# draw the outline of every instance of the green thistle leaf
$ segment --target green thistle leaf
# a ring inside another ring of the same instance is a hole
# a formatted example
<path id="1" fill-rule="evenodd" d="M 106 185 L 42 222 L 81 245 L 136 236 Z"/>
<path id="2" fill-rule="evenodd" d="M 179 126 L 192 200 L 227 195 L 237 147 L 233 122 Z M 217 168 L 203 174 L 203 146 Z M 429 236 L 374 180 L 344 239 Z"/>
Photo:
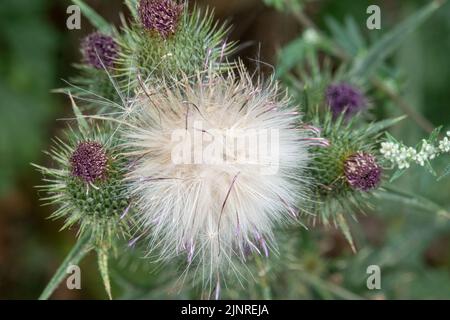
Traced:
<path id="1" fill-rule="evenodd" d="M 110 300 L 112 300 L 111 286 L 110 282 L 108 264 L 108 255 L 107 248 L 102 247 L 97 250 L 98 260 L 98 265 L 100 274 L 103 281 L 104 286 Z"/>
<path id="2" fill-rule="evenodd" d="M 79 109 L 74 100 L 71 94 L 69 92 L 69 97 L 71 101 L 73 111 L 78 123 L 79 130 L 85 134 L 88 132 L 89 128 L 88 124 L 86 120 Z"/>
<path id="3" fill-rule="evenodd" d="M 129 90 L 138 86 L 137 74 L 141 74 L 144 80 L 159 81 L 163 78 L 170 80 L 174 80 L 183 75 L 192 75 L 199 71 L 204 70 L 210 63 L 218 70 L 228 70 L 233 65 L 227 62 L 227 57 L 234 52 L 236 46 L 233 42 L 225 43 L 225 37 L 229 30 L 227 26 L 214 22 L 213 11 L 200 9 L 195 6 L 190 12 L 186 6 L 183 11 L 175 33 L 166 39 L 155 33 L 143 28 L 139 20 L 132 22 L 130 26 L 124 26 L 122 35 L 118 39 L 121 50 L 116 69 L 117 77 L 121 82 L 122 87 Z"/>
<path id="4" fill-rule="evenodd" d="M 343 214 L 338 214 L 337 217 L 337 223 L 339 227 L 344 235 L 346 239 L 350 245 L 353 252 L 356 253 L 356 248 L 354 244 L 353 239 L 351 234 L 350 229 L 347 223 Z"/>
<path id="5" fill-rule="evenodd" d="M 365 132 L 369 135 L 372 135 L 377 134 L 392 126 L 408 117 L 406 116 L 400 116 L 400 117 L 389 119 L 379 121 L 375 123 L 369 125 L 367 131 Z"/>
<path id="6" fill-rule="evenodd" d="M 394 51 L 400 46 L 401 42 L 405 37 L 407 35 L 415 30 L 435 12 L 445 1 L 440 1 L 436 0 L 428 4 L 387 33 L 383 38 L 372 46 L 364 56 L 356 59 L 350 74 L 357 78 L 369 78 L 377 67 Z"/>
<path id="7" fill-rule="evenodd" d="M 438 182 L 439 181 L 450 175 L 450 163 L 444 170 L 440 177 L 438 178 Z"/>
<path id="8" fill-rule="evenodd" d="M 80 236 L 86 233 L 92 236 L 93 243 L 102 247 L 107 246 L 114 248 L 117 240 L 122 237 L 129 236 L 129 223 L 133 217 L 130 213 L 122 220 L 121 215 L 130 210 L 130 199 L 127 193 L 125 183 L 123 179 L 124 169 L 127 163 L 118 146 L 119 142 L 113 129 L 107 125 L 101 128 L 88 123 L 74 103 L 74 111 L 80 126 L 79 132 L 71 129 L 66 132 L 66 142 L 55 138 L 55 144 L 48 153 L 57 164 L 57 168 L 46 168 L 42 166 L 34 165 L 44 176 L 45 184 L 37 187 L 48 195 L 41 200 L 60 207 L 50 216 L 55 219 L 65 219 L 63 229 L 78 225 Z M 97 145 L 104 154 L 105 167 L 101 169 L 105 176 L 94 181 L 85 181 L 80 177 L 73 174 L 72 157 L 81 144 L 92 143 Z"/>
<path id="9" fill-rule="evenodd" d="M 389 181 L 389 183 L 392 183 L 393 182 L 402 176 L 403 176 L 404 172 L 405 174 L 407 170 L 406 169 L 402 169 L 400 170 L 396 170 L 392 176 L 391 177 Z"/>
<path id="10" fill-rule="evenodd" d="M 90 235 L 86 234 L 77 240 L 77 242 L 58 269 L 42 293 L 39 298 L 39 300 L 47 300 L 56 289 L 59 285 L 67 276 L 67 268 L 71 265 L 78 264 L 93 248 Z"/>

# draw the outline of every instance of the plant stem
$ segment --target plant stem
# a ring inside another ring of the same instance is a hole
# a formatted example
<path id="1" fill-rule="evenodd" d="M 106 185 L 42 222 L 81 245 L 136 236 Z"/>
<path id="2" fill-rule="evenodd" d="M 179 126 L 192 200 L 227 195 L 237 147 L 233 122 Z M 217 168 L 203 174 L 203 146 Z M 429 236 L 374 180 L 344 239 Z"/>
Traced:
<path id="1" fill-rule="evenodd" d="M 380 79 L 376 77 L 372 77 L 370 80 L 374 86 L 389 96 L 398 107 L 424 130 L 429 133 L 430 133 L 435 129 L 432 123 L 424 117 L 411 106 L 400 96 L 396 92 L 392 90 L 387 86 Z"/>
<path id="2" fill-rule="evenodd" d="M 347 300 L 363 300 L 365 298 L 353 293 L 342 287 L 332 283 L 328 281 L 325 281 L 317 277 L 310 274 L 301 274 L 302 279 L 307 283 L 315 287 L 329 292 L 339 298 Z"/>
<path id="3" fill-rule="evenodd" d="M 80 237 L 75 245 L 66 257 L 65 259 L 51 279 L 48 284 L 39 297 L 39 300 L 47 300 L 67 275 L 67 268 L 71 265 L 79 263 L 84 256 L 92 249 L 91 241 L 90 240 L 91 238 L 89 234 L 85 234 Z"/>
<path id="4" fill-rule="evenodd" d="M 266 270 L 266 266 L 262 263 L 261 259 L 262 258 L 258 256 L 256 259 L 256 263 L 259 270 L 258 275 L 259 275 L 261 279 L 260 283 L 263 293 L 263 299 L 267 300 L 271 300 L 272 299 L 271 288 L 269 282 L 267 278 L 267 274 L 268 270 Z"/>
<path id="5" fill-rule="evenodd" d="M 311 274 L 307 272 L 302 268 L 295 266 L 291 266 L 291 270 L 295 270 L 300 271 L 298 275 L 299 275 L 302 280 L 306 283 L 318 289 L 323 290 L 330 293 L 339 298 L 347 300 L 364 300 L 365 298 L 354 293 L 340 286 L 335 284 L 328 281 L 323 280 L 317 276 Z"/>

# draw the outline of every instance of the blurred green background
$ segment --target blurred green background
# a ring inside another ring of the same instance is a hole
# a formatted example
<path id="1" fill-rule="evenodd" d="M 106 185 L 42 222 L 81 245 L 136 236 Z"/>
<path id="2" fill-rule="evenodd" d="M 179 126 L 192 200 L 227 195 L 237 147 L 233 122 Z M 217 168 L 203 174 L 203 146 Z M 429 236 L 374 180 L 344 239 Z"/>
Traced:
<path id="1" fill-rule="evenodd" d="M 75 231 L 58 232 L 62 222 L 47 220 L 52 208 L 41 206 L 35 186 L 40 184 L 40 177 L 29 163 L 45 164 L 49 160 L 41 151 L 48 149 L 52 138 L 66 124 L 60 120 L 71 113 L 67 97 L 51 93 L 52 89 L 63 86 L 62 79 L 68 79 L 75 71 L 71 64 L 80 60 L 79 40 L 93 29 L 84 18 L 81 30 L 70 31 L 66 27 L 68 1 L 42 0 L 2 0 L 0 6 L 0 299 L 36 299 L 75 240 Z M 304 263 L 310 277 L 299 276 L 293 290 L 272 294 L 272 298 L 345 298 L 347 291 L 364 298 L 387 299 L 426 299 L 431 298 L 450 299 L 450 222 L 438 215 L 395 202 L 381 201 L 370 215 L 361 217 L 361 226 L 354 228 L 360 251 L 354 256 L 338 232 L 317 229 L 304 236 Z M 397 67 L 405 81 L 403 92 L 408 103 L 436 126 L 450 124 L 450 4 L 448 3 L 415 33 L 407 37 L 390 62 Z M 204 0 L 196 2 L 215 8 L 217 17 L 222 20 L 226 19 L 234 25 L 230 37 L 241 42 L 240 57 L 256 58 L 274 65 L 281 47 L 300 35 L 303 28 L 293 16 L 267 6 L 260 0 Z M 351 15 L 369 39 L 374 35 L 365 28 L 367 5 L 378 4 L 382 11 L 382 31 L 372 31 L 382 33 L 427 2 L 423 0 L 397 1 L 308 0 L 304 5 L 305 13 L 320 27 L 325 29 L 325 18 L 331 16 L 340 21 Z M 425 196 L 450 211 L 450 178 L 437 182 L 435 178 L 423 170 L 413 170 L 394 183 L 403 190 Z M 53 298 L 105 298 L 93 256 L 82 263 L 82 290 L 68 290 L 60 287 Z M 407 143 L 414 144 L 427 134 L 412 121 L 407 119 L 393 129 L 393 135 Z M 120 0 L 89 0 L 88 3 L 109 20 L 118 23 L 120 11 L 126 11 Z M 366 269 L 369 264 L 379 264 L 382 269 L 382 290 L 369 291 L 365 286 Z M 385 104 L 374 110 L 379 117 L 401 113 L 395 105 Z M 436 167 L 439 171 L 449 162 L 448 158 L 436 163 Z M 155 297 L 167 297 L 163 293 Z M 249 293 L 247 297 L 257 298 Z M 245 291 L 240 297 L 246 297 Z"/>

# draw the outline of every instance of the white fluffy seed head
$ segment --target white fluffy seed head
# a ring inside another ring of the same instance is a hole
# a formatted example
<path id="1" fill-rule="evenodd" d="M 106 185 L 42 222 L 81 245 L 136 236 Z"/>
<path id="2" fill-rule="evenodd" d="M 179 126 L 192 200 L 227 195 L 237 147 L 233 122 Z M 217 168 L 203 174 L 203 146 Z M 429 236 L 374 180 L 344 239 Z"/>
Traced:
<path id="1" fill-rule="evenodd" d="M 129 125 L 124 133 L 125 142 L 135 160 L 129 175 L 132 193 L 136 200 L 142 222 L 148 231 L 151 249 L 156 250 L 163 260 L 185 253 L 189 265 L 195 263 L 197 271 L 207 280 L 231 269 L 233 260 L 244 260 L 249 253 L 267 254 L 273 237 L 272 232 L 275 225 L 288 221 L 295 221 L 299 209 L 308 201 L 307 192 L 309 180 L 305 172 L 309 159 L 307 147 L 308 130 L 304 129 L 298 114 L 285 95 L 280 95 L 275 83 L 253 84 L 251 77 L 241 66 L 238 75 L 199 74 L 196 79 L 185 79 L 170 87 L 155 88 L 147 87 L 138 95 L 129 118 Z M 258 138 L 252 141 L 255 131 Z M 264 138 L 269 145 L 264 147 Z"/>

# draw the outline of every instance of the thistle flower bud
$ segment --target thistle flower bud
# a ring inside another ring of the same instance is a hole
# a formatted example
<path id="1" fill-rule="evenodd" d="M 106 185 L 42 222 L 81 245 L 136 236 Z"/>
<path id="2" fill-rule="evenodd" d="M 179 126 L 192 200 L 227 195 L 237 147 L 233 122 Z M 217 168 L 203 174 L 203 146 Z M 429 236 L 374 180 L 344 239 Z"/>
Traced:
<path id="1" fill-rule="evenodd" d="M 82 51 L 85 61 L 94 68 L 99 69 L 109 68 L 113 67 L 115 61 L 118 56 L 118 46 L 114 39 L 110 36 L 103 34 L 99 32 L 95 32 L 85 37 L 82 43 Z"/>
<path id="2" fill-rule="evenodd" d="M 329 106 L 334 117 L 337 117 L 343 113 L 344 113 L 347 118 L 357 113 L 365 108 L 367 103 L 366 99 L 361 91 L 357 88 L 349 84 L 343 83 L 332 85 L 328 86 L 326 93 L 326 98 Z"/>
<path id="3" fill-rule="evenodd" d="M 102 179 L 105 178 L 106 169 L 107 161 L 108 160 L 106 155 L 101 144 L 97 142 L 90 141 L 86 141 L 78 144 L 71 157 L 70 162 L 72 167 L 71 172 L 73 176 L 78 177 L 86 183 L 91 183 L 98 179 Z"/>
<path id="4" fill-rule="evenodd" d="M 140 20 L 145 29 L 151 31 L 155 31 L 161 35 L 161 37 L 166 38 L 175 33 L 181 13 L 183 9 L 183 4 L 178 4 L 172 0 L 140 0 L 138 10 Z"/>
<path id="5" fill-rule="evenodd" d="M 346 159 L 344 165 L 344 170 L 347 181 L 352 188 L 367 192 L 367 191 L 377 188 L 381 180 L 381 167 L 378 165 L 374 156 L 368 153 L 361 152 L 357 152 Z"/>
<path id="6" fill-rule="evenodd" d="M 116 239 L 128 234 L 129 224 L 130 219 L 121 219 L 122 215 L 130 210 L 130 201 L 123 181 L 126 162 L 119 152 L 115 140 L 111 142 L 109 130 L 96 128 L 89 132 L 71 130 L 67 132 L 67 142 L 57 141 L 56 145 L 49 154 L 58 163 L 59 167 L 54 169 L 36 166 L 44 175 L 48 177 L 46 185 L 39 187 L 49 195 L 43 199 L 59 206 L 58 210 L 52 214 L 51 218 L 62 218 L 66 219 L 65 227 L 69 227 L 75 224 L 79 225 L 80 230 L 79 234 L 89 233 L 93 239 L 93 243 L 105 248 L 113 247 Z"/>

